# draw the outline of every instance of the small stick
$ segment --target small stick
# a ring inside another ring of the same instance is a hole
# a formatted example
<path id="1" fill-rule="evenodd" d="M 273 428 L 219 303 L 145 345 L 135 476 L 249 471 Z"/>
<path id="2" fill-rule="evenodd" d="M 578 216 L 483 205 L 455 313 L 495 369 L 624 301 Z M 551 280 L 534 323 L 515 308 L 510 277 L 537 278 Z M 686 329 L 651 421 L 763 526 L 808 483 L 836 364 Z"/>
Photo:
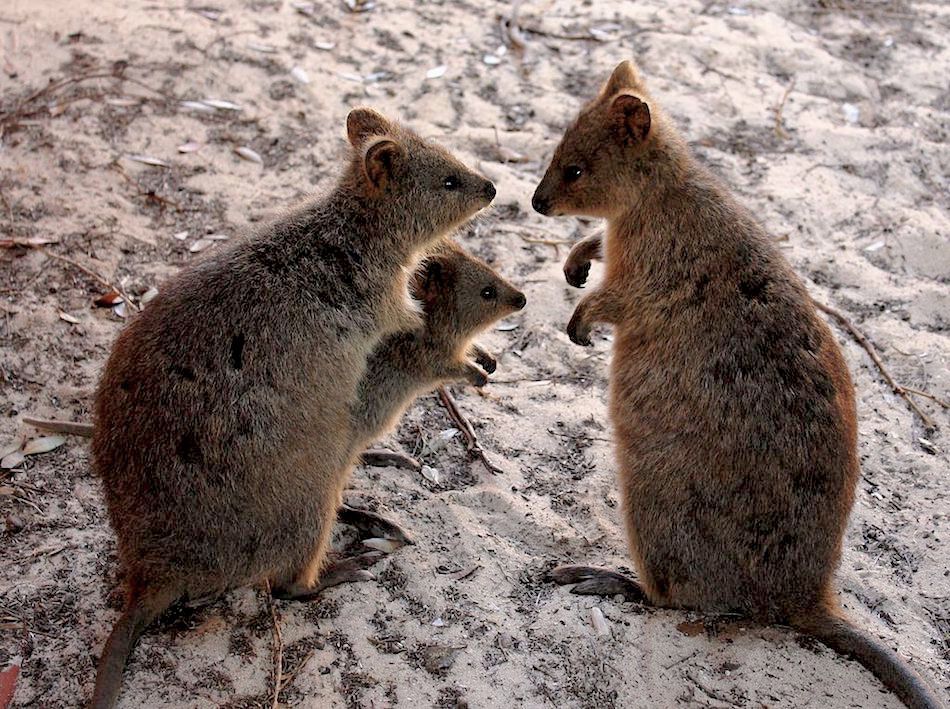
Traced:
<path id="1" fill-rule="evenodd" d="M 501 16 L 500 21 L 501 33 L 503 42 L 513 49 L 519 52 L 524 52 L 527 46 L 527 43 L 520 29 L 518 22 L 518 18 L 520 10 L 521 0 L 515 0 L 512 5 L 512 9 L 508 17 Z"/>
<path id="2" fill-rule="evenodd" d="M 265 579 L 264 585 L 273 625 L 274 633 L 274 689 L 273 694 L 272 709 L 278 709 L 279 705 L 279 695 L 282 687 L 283 669 L 283 642 L 278 615 L 272 594 L 269 580 Z"/>
<path id="3" fill-rule="evenodd" d="M 293 681 L 298 673 L 306 664 L 314 654 L 314 650 L 311 648 L 295 668 L 283 675 L 282 680 L 282 688 L 287 688 Z"/>
<path id="4" fill-rule="evenodd" d="M 947 402 L 928 392 L 905 386 L 902 388 L 909 393 L 924 397 L 929 399 L 946 409 L 950 409 L 950 403 Z"/>
<path id="5" fill-rule="evenodd" d="M 63 262 L 72 266 L 83 272 L 111 290 L 119 294 L 127 305 L 136 311 L 140 310 L 139 306 L 134 303 L 127 294 L 94 271 L 74 260 L 65 256 L 59 255 L 41 248 L 39 250 L 50 258 Z"/>
<path id="6" fill-rule="evenodd" d="M 812 299 L 816 308 L 837 320 L 854 338 L 868 354 L 878 369 L 885 381 L 897 395 L 904 399 L 910 409 L 919 416 L 926 428 L 935 430 L 936 426 L 933 421 L 916 403 L 909 395 L 909 390 L 896 382 L 887 369 L 874 347 L 867 338 L 844 314 L 837 310 Z M 933 398 L 930 394 L 925 396 Z"/>
<path id="7" fill-rule="evenodd" d="M 455 399 L 445 386 L 439 386 L 438 391 L 441 402 L 466 439 L 466 446 L 469 453 L 479 459 L 492 474 L 501 474 L 504 472 L 491 462 L 478 442 L 477 437 L 471 424 L 460 410 Z"/>
<path id="8" fill-rule="evenodd" d="M 786 139 L 788 135 L 783 126 L 783 118 L 782 116 L 785 104 L 789 96 L 795 85 L 796 80 L 794 76 L 782 96 L 780 101 L 775 111 L 775 132 L 777 137 L 781 139 Z"/>

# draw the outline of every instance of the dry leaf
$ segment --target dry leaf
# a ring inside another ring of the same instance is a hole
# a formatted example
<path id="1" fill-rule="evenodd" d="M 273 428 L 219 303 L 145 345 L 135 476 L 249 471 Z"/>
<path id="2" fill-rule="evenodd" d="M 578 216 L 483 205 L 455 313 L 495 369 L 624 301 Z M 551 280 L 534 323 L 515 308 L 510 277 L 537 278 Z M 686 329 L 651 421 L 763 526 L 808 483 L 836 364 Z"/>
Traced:
<path id="1" fill-rule="evenodd" d="M 202 103 L 215 109 L 235 111 L 241 111 L 242 107 L 235 103 L 229 101 L 216 99 L 209 99 L 207 98 L 202 100 Z"/>
<path id="2" fill-rule="evenodd" d="M 10 454 L 21 449 L 22 441 L 18 441 L 7 445 L 5 448 L 0 449 L 0 458 L 5 457 Z"/>
<path id="3" fill-rule="evenodd" d="M 434 79 L 439 78 L 445 75 L 447 71 L 447 65 L 440 65 L 431 69 L 426 72 L 426 79 Z"/>
<path id="4" fill-rule="evenodd" d="M 501 162 L 508 163 L 523 163 L 528 161 L 528 157 L 502 145 L 499 145 L 495 148 Z"/>
<path id="5" fill-rule="evenodd" d="M 497 65 L 501 63 L 501 59 L 497 55 L 493 54 L 485 54 L 483 57 L 483 62 L 488 65 Z"/>
<path id="6" fill-rule="evenodd" d="M 694 637 L 704 633 L 706 629 L 703 620 L 697 620 L 695 621 L 682 621 L 675 627 L 684 635 L 690 637 Z"/>
<path id="7" fill-rule="evenodd" d="M 44 453 L 54 450 L 64 444 L 66 439 L 63 436 L 55 435 L 53 436 L 45 436 L 34 439 L 26 443 L 21 452 L 26 456 Z"/>
<path id="8" fill-rule="evenodd" d="M 168 162 L 157 157 L 139 154 L 134 155 L 127 155 L 126 158 L 130 160 L 152 166 L 167 168 L 172 167 Z"/>
<path id="9" fill-rule="evenodd" d="M 77 324 L 81 321 L 73 315 L 60 310 L 58 314 L 60 319 L 66 322 L 73 324 Z"/>
<path id="10" fill-rule="evenodd" d="M 159 292 L 158 288 L 153 286 L 148 288 L 144 294 L 140 297 L 140 301 L 143 306 L 152 300 L 157 296 Z"/>
<path id="11" fill-rule="evenodd" d="M 306 16 L 311 17 L 314 15 L 314 4 L 309 2 L 292 2 L 292 7 L 298 12 Z"/>
<path id="12" fill-rule="evenodd" d="M 335 48 L 336 44 L 332 42 L 318 41 L 313 42 L 313 46 L 317 49 L 325 51 L 329 51 Z"/>
<path id="13" fill-rule="evenodd" d="M 11 248 L 15 246 L 21 246 L 29 248 L 46 245 L 47 244 L 58 243 L 58 240 L 41 237 L 29 237 L 27 238 L 17 237 L 0 239 L 0 247 L 7 248 Z"/>
<path id="14" fill-rule="evenodd" d="M 133 98 L 107 98 L 103 101 L 109 105 L 117 107 L 132 107 L 137 106 L 141 103 L 141 99 Z"/>
<path id="15" fill-rule="evenodd" d="M 202 238 L 195 241 L 189 248 L 189 252 L 193 253 L 197 253 L 203 251 L 214 243 L 212 239 Z"/>
<path id="16" fill-rule="evenodd" d="M 198 112 L 209 113 L 214 113 L 216 109 L 202 102 L 194 101 L 182 101 L 181 106 L 186 109 Z"/>
<path id="17" fill-rule="evenodd" d="M 177 147 L 178 153 L 190 153 L 198 151 L 202 145 L 195 141 L 189 141 L 182 144 Z"/>
<path id="18" fill-rule="evenodd" d="M 590 609 L 590 616 L 592 624 L 596 633 L 601 636 L 605 636 L 610 635 L 610 630 L 606 620 L 600 608 L 596 606 Z"/>
<path id="19" fill-rule="evenodd" d="M 0 707 L 8 707 L 12 702 L 21 666 L 14 664 L 0 672 Z"/>
<path id="20" fill-rule="evenodd" d="M 306 71 L 302 68 L 298 66 L 294 66 L 290 73 L 292 78 L 302 84 L 309 84 L 310 80 L 308 75 Z"/>
<path id="21" fill-rule="evenodd" d="M 229 236 L 225 234 L 207 234 L 204 238 L 214 241 L 224 241 L 228 240 Z"/>
<path id="22" fill-rule="evenodd" d="M 361 75 L 349 72 L 338 72 L 338 74 L 341 78 L 358 83 L 363 83 L 363 78 Z"/>
<path id="23" fill-rule="evenodd" d="M 261 157 L 257 152 L 250 148 L 245 146 L 234 148 L 235 153 L 245 160 L 259 164 L 264 163 Z"/>
<path id="24" fill-rule="evenodd" d="M 367 12 L 372 10 L 375 6 L 375 0 L 344 0 L 344 4 L 349 11 L 356 13 Z"/>
<path id="25" fill-rule="evenodd" d="M 94 304 L 98 307 L 113 307 L 124 299 L 122 297 L 117 291 L 111 291 L 103 295 L 94 301 Z"/>
<path id="26" fill-rule="evenodd" d="M 248 47 L 250 50 L 268 54 L 276 53 L 277 49 L 273 46 L 269 45 L 254 43 L 248 43 Z"/>
<path id="27" fill-rule="evenodd" d="M 5 469 L 11 469 L 16 467 L 24 461 L 25 455 L 20 451 L 16 451 L 9 454 L 0 459 L 0 468 Z"/>
<path id="28" fill-rule="evenodd" d="M 182 231 L 174 234 L 173 236 L 176 240 L 183 241 L 188 238 L 189 232 L 187 231 Z"/>
<path id="29" fill-rule="evenodd" d="M 423 465 L 421 471 L 423 477 L 430 482 L 437 485 L 441 482 L 441 476 L 438 470 L 428 465 Z"/>
<path id="30" fill-rule="evenodd" d="M 512 331 L 518 328 L 520 326 L 516 323 L 512 323 L 503 323 L 497 326 L 496 330 L 500 332 L 507 332 Z"/>
<path id="31" fill-rule="evenodd" d="M 127 304 L 123 301 L 116 304 L 112 309 L 114 314 L 119 317 L 125 319 L 128 315 Z"/>
<path id="32" fill-rule="evenodd" d="M 372 538 L 363 540 L 362 544 L 368 547 L 388 554 L 397 550 L 403 546 L 403 543 L 397 541 L 383 538 Z"/>

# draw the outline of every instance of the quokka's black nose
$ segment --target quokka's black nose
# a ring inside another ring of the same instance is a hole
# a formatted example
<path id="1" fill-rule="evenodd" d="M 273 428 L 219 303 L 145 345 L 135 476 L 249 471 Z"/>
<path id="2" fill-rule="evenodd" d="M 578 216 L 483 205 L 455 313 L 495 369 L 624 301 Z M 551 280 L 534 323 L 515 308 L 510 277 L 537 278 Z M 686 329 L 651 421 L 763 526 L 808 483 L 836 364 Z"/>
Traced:
<path id="1" fill-rule="evenodd" d="M 486 199 L 490 202 L 493 200 L 496 195 L 496 189 L 494 185 L 491 181 L 486 181 L 484 185 L 483 192 Z"/>
<path id="2" fill-rule="evenodd" d="M 514 298 L 513 303 L 514 307 L 520 310 L 524 308 L 526 304 L 526 298 L 524 294 L 520 293 Z"/>
<path id="3" fill-rule="evenodd" d="M 532 199 L 532 206 L 535 211 L 543 215 L 547 215 L 550 210 L 550 204 L 548 200 L 540 197 L 536 192 Z"/>

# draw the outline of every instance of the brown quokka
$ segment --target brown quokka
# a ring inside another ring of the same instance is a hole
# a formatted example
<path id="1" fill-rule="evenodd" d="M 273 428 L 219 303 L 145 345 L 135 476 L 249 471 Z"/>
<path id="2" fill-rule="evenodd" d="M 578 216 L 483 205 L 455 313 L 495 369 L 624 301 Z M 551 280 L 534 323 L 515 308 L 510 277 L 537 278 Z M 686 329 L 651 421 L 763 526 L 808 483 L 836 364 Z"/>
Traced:
<path id="1" fill-rule="evenodd" d="M 389 431 L 415 397 L 441 384 L 456 381 L 467 381 L 476 386 L 482 386 L 488 381 L 485 372 L 467 359 L 470 355 L 489 372 L 495 369 L 494 359 L 485 351 L 470 343 L 478 333 L 499 319 L 526 306 L 526 297 L 487 265 L 447 239 L 439 244 L 427 256 L 410 281 L 410 292 L 422 304 L 424 327 L 393 334 L 379 344 L 369 359 L 353 411 L 353 442 L 355 455 L 364 450 L 367 444 Z"/>
<path id="2" fill-rule="evenodd" d="M 323 567 L 330 533 L 352 463 L 351 414 L 368 357 L 384 335 L 422 327 L 421 315 L 408 302 L 407 278 L 422 251 L 493 200 L 495 187 L 440 148 L 369 109 L 355 109 L 346 119 L 352 154 L 333 190 L 179 273 L 118 337 L 98 387 L 94 409 L 92 463 L 102 482 L 126 583 L 127 605 L 110 636 L 100 660 L 93 706 L 112 707 L 120 690 L 122 672 L 135 640 L 155 617 L 178 599 L 199 599 L 245 585 L 268 582 L 277 597 L 306 600 L 349 575 Z"/>
<path id="3" fill-rule="evenodd" d="M 564 135 L 532 200 L 536 210 L 545 215 L 585 215 L 606 218 L 605 281 L 580 301 L 567 328 L 573 342 L 588 345 L 591 326 L 600 321 L 615 326 L 609 399 L 625 521 L 639 582 L 593 567 L 560 567 L 551 574 L 559 583 L 577 583 L 574 592 L 621 594 L 656 605 L 715 613 L 741 613 L 763 623 L 788 624 L 863 664 L 910 707 L 940 707 L 938 697 L 900 657 L 844 617 L 832 583 L 859 473 L 854 393 L 846 365 L 829 327 L 819 318 L 805 288 L 762 227 L 694 157 L 667 117 L 657 108 L 633 65 L 624 61 Z M 564 269 L 570 282 L 581 286 L 601 244 L 595 236 L 579 243 Z"/>

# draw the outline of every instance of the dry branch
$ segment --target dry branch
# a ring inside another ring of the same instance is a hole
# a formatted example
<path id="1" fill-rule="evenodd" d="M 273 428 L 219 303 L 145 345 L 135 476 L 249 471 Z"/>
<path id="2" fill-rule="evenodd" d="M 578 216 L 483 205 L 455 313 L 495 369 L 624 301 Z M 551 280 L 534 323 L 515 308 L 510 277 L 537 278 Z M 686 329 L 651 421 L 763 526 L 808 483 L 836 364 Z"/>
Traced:
<path id="1" fill-rule="evenodd" d="M 786 139 L 788 135 L 783 126 L 783 110 L 788 98 L 794 87 L 796 79 L 793 77 L 781 98 L 775 110 L 775 132 L 777 137 L 781 139 Z"/>
<path id="2" fill-rule="evenodd" d="M 47 256 L 51 258 L 70 265 L 91 277 L 107 288 L 113 291 L 122 297 L 127 306 L 136 311 L 140 310 L 139 306 L 135 304 L 127 294 L 95 271 L 72 259 L 61 255 L 56 254 L 45 249 L 38 249 Z"/>
<path id="3" fill-rule="evenodd" d="M 441 402 L 466 439 L 466 446 L 469 454 L 477 458 L 492 474 L 500 474 L 504 472 L 489 460 L 485 452 L 481 447 L 471 424 L 461 411 L 455 399 L 445 386 L 440 386 L 438 392 Z"/>
<path id="4" fill-rule="evenodd" d="M 918 415 L 927 429 L 935 429 L 937 424 L 923 411 L 911 397 L 909 393 L 915 393 L 935 400 L 942 404 L 939 399 L 927 393 L 916 390 L 909 390 L 896 382 L 884 364 L 875 348 L 864 334 L 841 312 L 813 299 L 816 308 L 832 317 L 849 332 L 868 354 L 878 369 L 885 381 L 897 395 L 904 399 L 910 409 Z"/>
<path id="5" fill-rule="evenodd" d="M 279 705 L 279 697 L 282 686 L 283 674 L 283 642 L 279 619 L 269 580 L 265 580 L 265 591 L 273 625 L 274 635 L 274 649 L 273 653 L 274 659 L 274 669 L 272 709 L 278 709 Z"/>

